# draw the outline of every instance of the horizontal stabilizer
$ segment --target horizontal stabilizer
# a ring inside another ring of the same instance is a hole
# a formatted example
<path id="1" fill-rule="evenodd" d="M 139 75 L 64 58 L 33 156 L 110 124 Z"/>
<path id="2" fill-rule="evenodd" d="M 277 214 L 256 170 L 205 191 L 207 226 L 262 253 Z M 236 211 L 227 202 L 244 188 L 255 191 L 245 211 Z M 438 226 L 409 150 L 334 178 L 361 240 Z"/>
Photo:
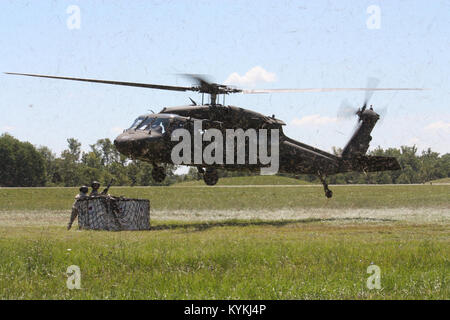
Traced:
<path id="1" fill-rule="evenodd" d="M 359 167 L 360 171 L 370 172 L 383 171 L 396 170 L 400 170 L 401 168 L 396 158 L 392 157 L 378 156 L 363 156 L 354 159 L 355 163 L 354 164 L 355 167 Z"/>

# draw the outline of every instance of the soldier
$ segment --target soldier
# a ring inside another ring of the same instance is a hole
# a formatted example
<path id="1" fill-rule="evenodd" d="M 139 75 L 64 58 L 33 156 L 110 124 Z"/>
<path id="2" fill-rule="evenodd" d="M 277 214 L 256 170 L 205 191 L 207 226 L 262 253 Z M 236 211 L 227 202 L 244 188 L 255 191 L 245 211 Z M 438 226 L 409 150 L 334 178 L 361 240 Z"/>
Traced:
<path id="1" fill-rule="evenodd" d="M 82 199 L 88 196 L 87 194 L 88 192 L 88 188 L 87 186 L 83 186 L 79 188 L 80 193 L 75 196 L 75 200 L 76 199 L 72 207 L 72 210 L 70 220 L 67 227 L 67 230 L 70 230 L 73 223 L 76 218 L 77 218 L 78 214 L 78 210 L 75 205 L 77 201 L 77 200 Z"/>
<path id="2" fill-rule="evenodd" d="M 91 194 L 90 192 L 90 196 L 95 196 L 99 195 L 99 192 L 98 191 L 100 187 L 100 183 L 97 181 L 93 181 L 91 185 L 92 189 Z"/>

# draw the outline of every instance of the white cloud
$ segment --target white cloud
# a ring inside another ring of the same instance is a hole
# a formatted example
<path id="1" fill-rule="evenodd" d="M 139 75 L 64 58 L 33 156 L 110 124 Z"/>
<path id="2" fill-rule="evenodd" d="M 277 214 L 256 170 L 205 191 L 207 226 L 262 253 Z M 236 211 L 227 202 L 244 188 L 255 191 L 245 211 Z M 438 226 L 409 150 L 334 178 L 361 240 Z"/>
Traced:
<path id="1" fill-rule="evenodd" d="M 318 114 L 313 114 L 315 115 L 311 115 L 305 116 L 299 119 L 300 118 L 294 118 L 290 123 L 295 126 L 301 126 L 308 125 L 315 126 L 324 125 L 332 123 L 336 123 L 339 119 L 336 117 L 331 117 L 321 116 Z"/>
<path id="2" fill-rule="evenodd" d="M 228 77 L 224 82 L 224 84 L 229 85 L 235 85 L 245 87 L 250 87 L 254 86 L 259 83 L 267 83 L 276 81 L 276 77 L 275 73 L 268 72 L 260 66 L 256 66 L 251 69 L 244 74 L 246 75 L 240 76 L 237 72 L 231 73 Z"/>
<path id="3" fill-rule="evenodd" d="M 1 129 L 2 132 L 10 132 L 16 128 L 12 126 L 3 126 Z"/>
<path id="4" fill-rule="evenodd" d="M 445 122 L 441 120 L 436 122 L 435 122 L 428 125 L 423 129 L 432 131 L 436 130 L 442 130 L 445 132 L 450 132 L 450 122 Z"/>

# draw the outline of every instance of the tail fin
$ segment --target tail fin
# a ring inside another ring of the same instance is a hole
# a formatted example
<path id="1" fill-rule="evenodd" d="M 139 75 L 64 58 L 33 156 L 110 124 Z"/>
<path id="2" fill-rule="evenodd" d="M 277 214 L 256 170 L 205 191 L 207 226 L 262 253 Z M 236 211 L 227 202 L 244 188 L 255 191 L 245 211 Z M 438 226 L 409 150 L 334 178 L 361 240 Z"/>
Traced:
<path id="1" fill-rule="evenodd" d="M 372 110 L 373 109 L 365 110 L 363 109 L 357 113 L 359 117 L 359 123 L 357 128 L 355 132 L 350 140 L 344 148 L 342 154 L 342 158 L 351 158 L 364 155 L 367 151 L 369 147 L 369 144 L 372 139 L 370 134 L 379 118 L 379 115 Z"/>

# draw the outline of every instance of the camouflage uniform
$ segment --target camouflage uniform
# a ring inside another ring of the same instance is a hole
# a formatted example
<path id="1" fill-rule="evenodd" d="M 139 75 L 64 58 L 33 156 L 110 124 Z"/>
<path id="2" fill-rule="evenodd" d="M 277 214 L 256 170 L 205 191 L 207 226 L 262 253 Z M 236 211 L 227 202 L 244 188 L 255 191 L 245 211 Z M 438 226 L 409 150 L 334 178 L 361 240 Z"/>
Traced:
<path id="1" fill-rule="evenodd" d="M 75 202 L 73 203 L 71 215 L 70 220 L 67 227 L 67 230 L 70 230 L 73 223 L 77 217 L 79 213 L 77 207 L 76 209 L 76 204 L 79 199 L 84 199 L 82 198 L 88 197 L 87 192 L 88 192 L 88 188 L 84 186 L 80 188 L 80 192 L 79 194 L 75 196 Z"/>

